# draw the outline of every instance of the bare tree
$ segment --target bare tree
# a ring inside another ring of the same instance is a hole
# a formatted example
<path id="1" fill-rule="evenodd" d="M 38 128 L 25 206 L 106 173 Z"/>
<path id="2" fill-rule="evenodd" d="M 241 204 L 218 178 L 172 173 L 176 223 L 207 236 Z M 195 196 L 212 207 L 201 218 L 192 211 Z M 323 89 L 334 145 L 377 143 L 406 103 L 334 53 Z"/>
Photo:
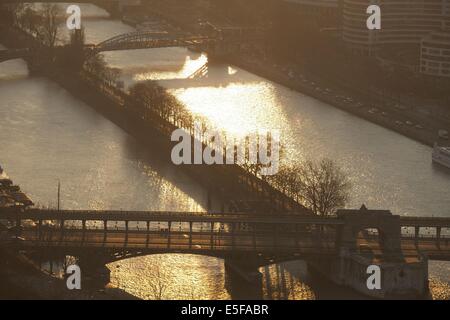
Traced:
<path id="1" fill-rule="evenodd" d="M 105 75 L 105 81 L 106 81 L 108 85 L 113 86 L 115 85 L 121 74 L 121 70 L 118 68 L 109 68 L 109 66 L 106 70 Z"/>
<path id="2" fill-rule="evenodd" d="M 58 31 L 58 20 L 59 8 L 57 4 L 45 3 L 40 13 L 41 20 L 39 26 L 39 35 L 43 43 L 50 48 L 54 47 L 57 39 Z"/>
<path id="3" fill-rule="evenodd" d="M 299 168 L 300 179 L 298 179 L 299 185 L 299 190 L 304 204 L 312 210 L 315 214 L 324 216 L 333 214 L 337 208 L 345 206 L 349 198 L 349 194 L 351 189 L 351 184 L 346 174 L 336 165 L 334 161 L 328 159 L 324 159 L 317 163 L 308 161 Z"/>
<path id="4" fill-rule="evenodd" d="M 20 18 L 23 13 L 25 9 L 28 4 L 20 3 L 11 3 L 7 5 L 8 7 L 8 9 L 11 14 L 13 25 L 20 25 Z"/>
<path id="5" fill-rule="evenodd" d="M 296 166 L 284 166 L 279 169 L 277 174 L 271 176 L 267 176 L 266 179 L 271 185 L 285 194 L 293 198 L 298 202 L 301 202 L 302 197 L 302 193 L 300 179 L 300 167 Z"/>
<path id="6" fill-rule="evenodd" d="M 344 206 L 348 200 L 351 185 L 347 176 L 332 160 L 324 159 L 317 163 L 310 161 L 280 168 L 279 172 L 275 175 L 268 177 L 267 180 L 271 185 L 310 209 L 317 215 L 332 215 L 336 209 Z"/>
<path id="7" fill-rule="evenodd" d="M 18 12 L 17 13 L 17 21 L 19 26 L 33 35 L 36 36 L 38 35 L 39 23 L 40 18 L 36 11 L 32 9 L 32 8 L 29 4 L 25 6 L 20 8 Z"/>
<path id="8" fill-rule="evenodd" d="M 18 5 L 14 8 L 15 12 L 15 18 L 17 25 L 34 36 L 44 45 L 50 48 L 54 47 L 56 43 L 58 32 L 58 15 L 61 13 L 57 4 L 44 3 L 41 10 L 37 11 L 31 4 L 26 4 Z"/>
<path id="9" fill-rule="evenodd" d="M 103 55 L 99 54 L 98 54 L 91 57 L 87 60 L 86 61 L 84 65 L 84 69 L 89 75 L 97 77 L 99 80 L 103 80 L 105 78 L 107 70 L 108 67 Z"/>
<path id="10" fill-rule="evenodd" d="M 154 263 L 152 264 L 150 272 L 151 276 L 150 283 L 149 285 L 154 299 L 157 300 L 162 300 L 166 291 L 167 291 L 168 285 L 163 273 L 162 269 L 162 260 L 160 256 L 156 255 L 152 259 Z"/>

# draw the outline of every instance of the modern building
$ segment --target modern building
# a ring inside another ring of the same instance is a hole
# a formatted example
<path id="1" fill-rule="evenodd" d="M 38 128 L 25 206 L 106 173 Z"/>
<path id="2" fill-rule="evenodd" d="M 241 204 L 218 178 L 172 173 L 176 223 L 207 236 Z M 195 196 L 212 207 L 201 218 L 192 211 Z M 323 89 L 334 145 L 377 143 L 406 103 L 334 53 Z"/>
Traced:
<path id="1" fill-rule="evenodd" d="M 289 12 L 301 17 L 301 19 L 305 19 L 314 20 L 316 24 L 324 27 L 336 27 L 339 22 L 339 0 L 281 0 Z"/>
<path id="2" fill-rule="evenodd" d="M 376 55 L 381 64 L 390 68 L 396 68 L 407 69 L 424 75 L 444 77 L 450 78 L 450 0 L 340 0 L 342 27 L 342 38 L 346 46 L 351 52 L 364 55 Z M 371 5 L 378 5 L 381 10 L 381 30 L 369 30 L 366 23 L 369 16 L 366 9 Z"/>
<path id="3" fill-rule="evenodd" d="M 434 76 L 446 77 L 450 79 L 450 31 L 441 31 L 432 33 L 426 37 L 423 38 L 421 42 L 420 63 L 420 72 L 425 75 Z"/>
<path id="4" fill-rule="evenodd" d="M 379 49 L 382 45 L 415 44 L 420 45 L 422 38 L 428 35 L 432 32 L 450 28 L 450 0 L 341 0 L 342 16 L 342 39 L 351 50 L 365 54 L 371 54 Z M 381 30 L 368 30 L 366 23 L 369 14 L 366 13 L 368 6 L 373 4 L 381 7 Z"/>

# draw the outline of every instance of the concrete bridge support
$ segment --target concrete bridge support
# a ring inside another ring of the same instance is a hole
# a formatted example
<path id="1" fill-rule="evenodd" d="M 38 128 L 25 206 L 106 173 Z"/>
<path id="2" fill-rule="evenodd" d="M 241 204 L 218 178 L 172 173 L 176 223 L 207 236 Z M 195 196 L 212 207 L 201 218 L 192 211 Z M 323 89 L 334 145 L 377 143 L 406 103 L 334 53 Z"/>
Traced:
<path id="1" fill-rule="evenodd" d="M 364 205 L 360 210 L 339 210 L 337 214 L 344 222 L 338 233 L 337 249 L 338 251 L 336 257 L 330 258 L 316 258 L 308 261 L 308 265 L 337 284 L 350 287 L 361 293 L 372 297 L 379 298 L 398 296 L 424 296 L 428 291 L 428 258 L 420 255 L 414 258 L 405 259 L 402 254 L 400 238 L 401 238 L 400 217 L 392 215 L 391 211 L 377 210 L 367 210 Z M 369 228 L 378 230 L 380 253 L 367 252 L 358 247 L 358 235 L 360 231 Z M 377 266 L 380 270 L 380 288 L 371 289 L 367 283 L 370 276 L 375 273 L 367 268 L 371 266 Z"/>
<path id="2" fill-rule="evenodd" d="M 102 257 L 94 254 L 85 254 L 77 257 L 77 263 L 80 268 L 81 272 L 82 287 L 98 288 L 102 288 L 110 282 L 110 270 L 106 266 L 108 259 Z"/>
<path id="3" fill-rule="evenodd" d="M 260 284 L 262 279 L 262 273 L 258 270 L 259 266 L 256 260 L 250 257 L 242 256 L 238 256 L 234 257 L 229 257 L 225 258 L 224 262 L 225 268 L 225 272 L 232 277 L 238 277 L 246 282 L 250 284 Z"/>
<path id="4" fill-rule="evenodd" d="M 360 293 L 373 298 L 414 297 L 420 297 L 426 295 L 428 291 L 428 259 L 423 256 L 417 257 L 416 261 L 405 262 L 392 262 L 384 261 L 376 262 L 371 258 L 343 249 L 342 248 L 337 258 L 327 258 L 308 260 L 308 267 L 319 273 L 338 285 L 349 287 Z M 371 264 L 380 267 L 381 285 L 379 289 L 371 289 L 367 284 L 369 278 L 373 273 L 368 271 Z"/>
<path id="5" fill-rule="evenodd" d="M 259 272 L 257 265 L 247 263 L 243 262 L 241 258 L 227 258 L 224 263 L 225 267 L 225 287 L 228 292 L 237 299 L 263 299 L 263 281 L 261 272 Z"/>

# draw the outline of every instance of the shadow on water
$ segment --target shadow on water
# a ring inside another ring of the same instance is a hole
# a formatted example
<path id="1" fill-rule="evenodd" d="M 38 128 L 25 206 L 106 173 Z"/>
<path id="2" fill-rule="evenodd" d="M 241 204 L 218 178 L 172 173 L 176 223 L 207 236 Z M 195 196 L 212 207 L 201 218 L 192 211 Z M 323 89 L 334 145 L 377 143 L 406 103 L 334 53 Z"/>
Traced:
<path id="1" fill-rule="evenodd" d="M 168 89 L 176 90 L 183 89 L 207 87 L 220 88 L 226 87 L 233 84 L 242 83 L 246 83 L 246 84 L 259 82 L 258 80 L 246 78 L 242 71 L 235 70 L 235 73 L 230 71 L 232 70 L 229 64 L 209 62 L 207 65 L 203 66 L 193 73 L 190 78 L 183 78 L 161 79 L 157 80 L 158 84 Z M 206 73 L 203 75 L 196 75 L 197 72 L 202 70 Z"/>
<path id="2" fill-rule="evenodd" d="M 368 298 L 350 289 L 336 285 L 322 275 L 309 268 L 305 260 L 298 260 L 267 266 L 263 268 L 264 277 L 263 282 L 263 286 L 266 291 L 264 295 L 266 299 L 279 299 L 283 300 L 288 299 L 296 300 L 315 299 L 319 300 L 328 299 L 368 299 Z"/>
<path id="3" fill-rule="evenodd" d="M 211 199 L 211 210 L 213 210 L 221 207 L 222 203 L 219 197 L 212 192 L 209 193 L 207 189 L 193 179 L 180 167 L 169 161 L 170 157 L 166 154 L 154 151 L 157 150 L 157 145 L 152 145 L 152 139 L 149 139 L 146 145 L 141 144 L 140 142 L 133 137 L 127 134 L 126 139 L 125 147 L 128 153 L 127 157 L 135 160 L 137 165 L 141 167 L 140 170 L 147 171 L 153 170 L 158 173 L 158 177 L 154 177 L 160 186 L 162 181 L 167 181 L 201 205 L 202 207 L 207 209 L 208 205 L 208 192 Z"/>
<path id="4" fill-rule="evenodd" d="M 225 269 L 225 288 L 230 295 L 231 299 L 236 300 L 254 300 L 258 299 L 259 300 L 264 298 L 263 293 L 263 288 L 262 283 L 249 283 L 244 280 L 238 275 L 234 272 L 230 270 Z"/>
<path id="5" fill-rule="evenodd" d="M 263 275 L 260 283 L 249 283 L 244 280 L 233 272 L 227 270 L 225 273 L 225 288 L 233 299 L 258 299 L 281 300 L 292 300 L 331 299 L 340 300 L 353 299 L 357 300 L 370 298 L 357 293 L 351 289 L 336 285 L 322 275 L 310 269 L 305 261 L 300 260 L 265 266 L 259 269 Z"/>

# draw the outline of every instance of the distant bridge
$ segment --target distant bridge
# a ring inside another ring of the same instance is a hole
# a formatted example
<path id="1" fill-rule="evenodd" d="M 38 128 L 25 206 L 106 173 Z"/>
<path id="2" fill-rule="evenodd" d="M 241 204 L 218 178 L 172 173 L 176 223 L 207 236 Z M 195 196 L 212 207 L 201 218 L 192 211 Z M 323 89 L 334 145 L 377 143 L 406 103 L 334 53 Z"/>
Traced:
<path id="1" fill-rule="evenodd" d="M 180 47 L 199 46 L 197 45 L 216 42 L 218 40 L 203 36 L 196 36 L 180 34 L 171 34 L 163 32 L 138 31 L 135 32 L 124 34 L 113 37 L 94 46 L 91 46 L 92 50 L 96 53 L 108 51 L 142 49 L 154 48 L 173 47 Z"/>
<path id="2" fill-rule="evenodd" d="M 223 48 L 223 39 L 199 35 L 171 34 L 163 32 L 139 31 L 129 33 L 115 36 L 98 44 L 89 44 L 85 46 L 85 55 L 88 57 L 99 53 L 108 51 L 127 50 L 172 47 L 195 47 L 204 49 L 211 48 L 220 42 Z M 10 50 L 0 50 L 0 62 L 12 59 L 25 58 L 35 54 L 31 49 L 12 49 Z M 238 43 L 239 39 L 233 41 L 227 40 L 227 43 Z"/>

